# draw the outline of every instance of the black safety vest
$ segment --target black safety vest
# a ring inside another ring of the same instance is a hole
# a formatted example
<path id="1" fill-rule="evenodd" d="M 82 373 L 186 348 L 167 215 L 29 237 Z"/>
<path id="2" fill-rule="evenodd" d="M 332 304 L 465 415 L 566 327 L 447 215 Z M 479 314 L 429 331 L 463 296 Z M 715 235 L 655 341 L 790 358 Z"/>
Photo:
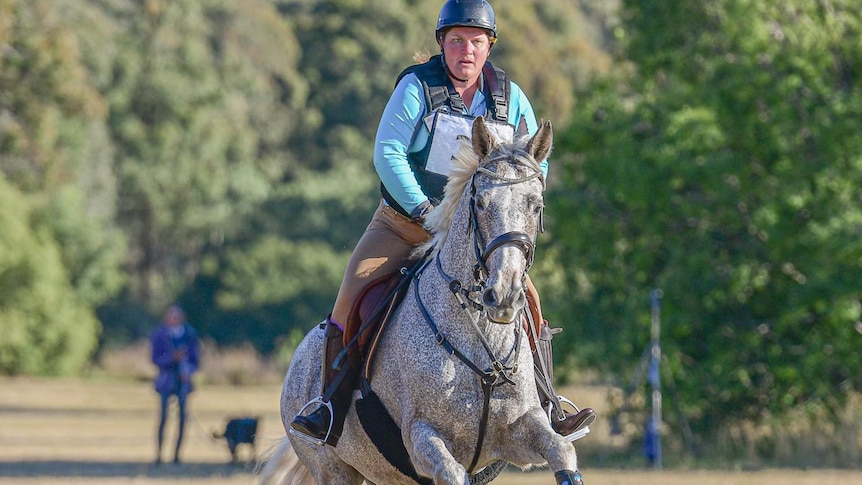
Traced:
<path id="1" fill-rule="evenodd" d="M 427 111 L 425 115 L 443 106 L 447 106 L 453 113 L 462 113 L 465 109 L 463 101 L 456 91 L 446 72 L 442 55 L 438 54 L 424 63 L 410 66 L 403 70 L 396 80 L 396 85 L 409 73 L 415 74 L 422 84 Z M 484 90 L 487 105 L 485 117 L 504 123 L 508 123 L 508 110 L 511 87 L 508 75 L 502 70 L 493 66 L 489 61 L 483 66 Z M 420 186 L 433 205 L 437 205 L 442 199 L 447 177 L 436 173 L 430 172 L 425 169 L 431 145 L 431 138 L 422 150 L 407 155 L 410 166 Z M 401 207 L 381 183 L 381 193 L 387 203 L 405 216 L 410 217 L 409 213 Z M 421 121 L 414 132 L 413 139 L 422 127 Z"/>

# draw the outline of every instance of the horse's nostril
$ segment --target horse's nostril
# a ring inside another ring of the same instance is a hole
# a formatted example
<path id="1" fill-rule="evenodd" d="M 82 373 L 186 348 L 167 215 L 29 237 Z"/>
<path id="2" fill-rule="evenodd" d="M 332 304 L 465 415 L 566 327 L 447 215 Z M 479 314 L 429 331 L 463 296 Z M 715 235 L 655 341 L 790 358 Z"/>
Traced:
<path id="1" fill-rule="evenodd" d="M 523 308 L 526 304 L 526 295 L 525 291 L 522 290 L 517 293 L 517 296 L 513 304 L 513 307 L 518 308 Z"/>
<path id="2" fill-rule="evenodd" d="M 499 302 L 499 298 L 496 291 L 493 287 L 489 287 L 483 292 L 482 297 L 483 302 L 486 306 L 493 307 L 498 306 Z"/>

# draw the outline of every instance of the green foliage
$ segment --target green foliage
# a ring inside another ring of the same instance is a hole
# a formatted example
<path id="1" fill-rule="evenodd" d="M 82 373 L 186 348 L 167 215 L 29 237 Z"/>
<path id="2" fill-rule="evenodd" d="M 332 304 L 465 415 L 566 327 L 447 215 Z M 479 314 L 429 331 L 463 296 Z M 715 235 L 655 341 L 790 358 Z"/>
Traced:
<path id="1" fill-rule="evenodd" d="M 294 170 L 297 162 L 282 142 L 304 119 L 301 110 L 307 87 L 294 68 L 299 52 L 291 47 L 299 45 L 287 24 L 281 21 L 274 9 L 265 2 L 245 2 L 241 8 L 232 2 L 185 2 L 152 3 L 134 16 L 134 28 L 119 40 L 128 47 L 117 67 L 122 72 L 112 88 L 111 134 L 120 150 L 118 164 L 120 189 L 124 194 L 119 216 L 140 257 L 132 261 L 136 279 L 131 282 L 132 293 L 157 308 L 168 303 L 197 272 L 200 259 L 209 244 L 219 245 L 243 233 L 243 220 L 268 198 L 274 184 Z"/>
<path id="2" fill-rule="evenodd" d="M 370 161 L 377 122 L 398 73 L 419 55 L 437 52 L 433 28 L 440 3 L 412 1 L 254 0 L 239 3 L 226 0 L 67 0 L 0 0 L 0 172 L 29 205 L 26 227 L 40 238 L 34 249 L 54 251 L 70 298 L 88 314 L 97 313 L 103 325 L 101 346 L 119 345 L 145 336 L 166 304 L 179 300 L 201 331 L 224 345 L 251 341 L 261 351 L 273 350 L 281 336 L 311 327 L 329 311 L 348 255 L 378 202 L 378 181 Z M 574 101 L 569 83 L 583 83 L 591 73 L 607 70 L 607 58 L 594 45 L 607 36 L 609 24 L 591 30 L 586 18 L 608 19 L 608 11 L 593 7 L 583 15 L 568 2 L 532 3 L 524 7 L 513 1 L 498 0 L 502 39 L 493 60 L 511 71 L 545 117 L 555 117 L 559 127 Z M 45 320 L 34 308 L 17 316 L 22 326 Z M 532 47 L 543 41 L 554 44 L 544 61 Z M 548 65 L 565 66 L 563 76 L 547 76 Z M 93 341 L 99 334 L 96 326 L 82 326 Z M 571 50 L 586 53 L 572 62 Z"/>
<path id="3" fill-rule="evenodd" d="M 761 418 L 815 399 L 837 407 L 849 390 L 862 388 L 856 369 L 860 368 L 862 252 L 858 239 L 860 213 L 858 196 L 862 99 L 856 84 L 862 52 L 856 40 L 862 28 L 862 14 L 849 2 L 831 2 L 828 9 L 803 0 L 777 3 L 730 0 L 685 4 L 661 1 L 626 2 L 623 12 L 625 53 L 633 64 L 584 93 L 577 117 L 557 145 L 562 182 L 551 195 L 554 249 L 570 268 L 565 283 L 576 289 L 576 298 L 560 305 L 558 311 L 583 316 L 569 338 L 586 339 L 577 358 L 620 375 L 632 367 L 649 337 L 648 290 L 655 287 L 664 289 L 663 346 L 688 416 L 699 430 L 710 429 L 726 420 Z"/>
<path id="4" fill-rule="evenodd" d="M 90 82 L 77 37 L 59 10 L 53 10 L 48 2 L 8 2 L 0 6 L 5 27 L 0 28 L 0 175 L 3 212 L 7 219 L 2 225 L 3 235 L 0 318 L 3 324 L 1 373 L 71 374 L 79 371 L 87 362 L 96 345 L 100 327 L 92 309 L 112 297 L 124 282 L 119 266 L 125 256 L 121 235 L 111 229 L 115 196 L 104 119 L 106 112 L 104 100 Z"/>
<path id="5" fill-rule="evenodd" d="M 53 195 L 34 215 L 39 224 L 49 228 L 61 251 L 61 259 L 79 298 L 89 306 L 95 307 L 106 302 L 115 296 L 123 287 L 126 282 L 125 276 L 121 271 L 122 260 L 125 254 L 125 246 L 123 236 L 117 231 L 106 228 L 103 221 L 88 214 L 85 205 L 85 196 L 75 187 L 65 187 Z"/>
<path id="6" fill-rule="evenodd" d="M 498 0 L 493 2 L 497 18 L 499 39 L 492 51 L 492 61 L 505 69 L 530 98 L 538 117 L 552 120 L 556 127 L 566 126 L 576 108 L 576 88 L 584 88 L 594 76 L 607 73 L 611 66 L 611 57 L 602 42 L 610 35 L 607 31 L 614 23 L 612 13 L 616 11 L 619 2 L 615 0 L 593 2 L 595 10 L 587 10 L 580 4 L 590 2 L 552 2 L 541 0 Z"/>
<path id="7" fill-rule="evenodd" d="M 81 63 L 79 45 L 74 32 L 45 1 L 31 2 L 12 1 L 9 7 L 11 14 L 3 18 L 12 20 L 0 58 L 0 104 L 3 108 L 3 115 L 0 119 L 0 157 L 2 170 L 13 183 L 27 191 L 49 190 L 79 175 L 77 170 L 82 169 L 81 177 L 97 172 L 105 158 L 98 156 L 105 140 L 100 135 L 99 123 L 105 111 L 105 104 L 97 91 L 89 84 L 86 69 Z"/>
<path id="8" fill-rule="evenodd" d="M 282 239 L 270 237 L 258 241 L 250 250 L 228 252 L 226 260 L 226 267 L 220 272 L 223 285 L 216 297 L 220 307 L 229 310 L 241 309 L 248 305 L 253 306 L 261 306 L 278 304 L 284 301 L 296 300 L 299 295 L 319 293 L 333 294 L 338 290 L 346 258 L 332 253 L 323 242 L 293 244 Z M 255 281 L 250 287 L 248 281 Z"/>
<path id="9" fill-rule="evenodd" d="M 394 83 L 395 75 L 411 61 L 412 47 L 405 43 L 407 34 L 416 30 L 402 0 L 361 2 L 352 0 L 322 0 L 294 6 L 290 16 L 295 22 L 298 36 L 305 41 L 300 69 L 310 84 L 316 86 L 326 85 L 326 89 L 315 89 L 310 92 L 308 102 L 312 122 L 302 131 L 296 141 L 311 150 L 311 162 L 332 166 L 338 163 L 325 149 L 338 145 L 342 130 L 356 131 L 364 140 L 363 150 L 353 153 L 352 157 L 367 163 L 370 159 L 370 142 L 375 134 L 377 121 Z"/>
<path id="10" fill-rule="evenodd" d="M 0 252 L 0 320 L 2 327 L 0 334 L 0 374 L 73 374 L 79 372 L 86 363 L 95 347 L 99 324 L 86 302 L 77 297 L 62 262 L 61 253 L 49 230 L 31 219 L 34 206 L 27 196 L 13 187 L 0 175 Z"/>

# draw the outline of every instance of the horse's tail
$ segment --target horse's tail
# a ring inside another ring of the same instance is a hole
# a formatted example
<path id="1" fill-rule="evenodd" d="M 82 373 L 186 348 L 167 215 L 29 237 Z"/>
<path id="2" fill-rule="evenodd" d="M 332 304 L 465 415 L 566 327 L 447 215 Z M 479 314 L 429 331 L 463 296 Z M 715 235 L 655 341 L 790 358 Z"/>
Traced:
<path id="1" fill-rule="evenodd" d="M 315 481 L 309 470 L 301 462 L 293 449 L 288 437 L 284 437 L 281 441 L 258 466 L 259 485 L 313 485 Z"/>

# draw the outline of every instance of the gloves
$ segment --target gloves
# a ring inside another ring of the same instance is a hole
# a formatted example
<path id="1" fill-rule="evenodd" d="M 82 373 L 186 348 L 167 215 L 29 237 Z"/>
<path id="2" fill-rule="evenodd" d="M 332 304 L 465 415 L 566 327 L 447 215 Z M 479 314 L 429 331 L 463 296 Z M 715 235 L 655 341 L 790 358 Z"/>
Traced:
<path id="1" fill-rule="evenodd" d="M 410 217 L 413 221 L 421 224 L 424 223 L 426 216 L 431 213 L 434 207 L 429 200 L 426 200 L 419 205 L 411 212 Z"/>

